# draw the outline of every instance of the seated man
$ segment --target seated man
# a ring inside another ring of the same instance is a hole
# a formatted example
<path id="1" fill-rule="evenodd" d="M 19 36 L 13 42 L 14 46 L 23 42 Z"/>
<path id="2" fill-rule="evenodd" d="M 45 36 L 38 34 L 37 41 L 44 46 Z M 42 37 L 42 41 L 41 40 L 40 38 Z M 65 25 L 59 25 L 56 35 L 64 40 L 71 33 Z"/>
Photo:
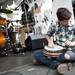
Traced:
<path id="1" fill-rule="evenodd" d="M 72 14 L 71 13 L 68 9 L 64 8 L 60 8 L 58 9 L 56 14 L 57 14 L 58 21 L 56 25 L 52 25 L 49 30 L 47 36 L 48 34 L 47 38 L 48 42 L 48 47 L 54 47 L 55 43 L 56 44 L 63 47 L 65 50 L 65 51 L 61 53 L 61 54 L 56 57 L 50 57 L 52 56 L 48 54 L 44 54 L 42 50 L 40 51 L 35 51 L 34 54 L 34 58 L 35 60 L 40 62 L 50 67 L 51 68 L 56 69 L 57 67 L 58 70 L 62 70 L 59 68 L 62 68 L 58 66 L 62 65 L 60 64 L 64 65 L 64 64 L 61 64 L 65 62 L 68 61 L 66 62 L 71 61 L 69 62 L 75 61 L 75 26 L 73 25 L 69 25 L 69 21 L 71 17 Z M 65 64 L 65 67 L 66 69 L 67 65 L 66 67 L 67 64 Z M 63 67 L 62 71 L 64 69 Z M 69 63 L 68 66 L 69 68 Z"/>

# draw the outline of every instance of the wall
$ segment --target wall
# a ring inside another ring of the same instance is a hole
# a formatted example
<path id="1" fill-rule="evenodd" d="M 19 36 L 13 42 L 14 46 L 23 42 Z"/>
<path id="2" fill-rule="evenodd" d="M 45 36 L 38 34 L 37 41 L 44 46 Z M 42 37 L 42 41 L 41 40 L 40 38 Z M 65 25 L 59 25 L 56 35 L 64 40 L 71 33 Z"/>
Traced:
<path id="1" fill-rule="evenodd" d="M 72 0 L 53 0 L 52 15 L 53 24 L 54 23 L 56 23 L 57 19 L 56 13 L 57 9 L 61 7 L 65 7 L 71 11 L 72 13 L 71 21 L 73 25 L 74 21 L 74 17 L 72 4 Z"/>

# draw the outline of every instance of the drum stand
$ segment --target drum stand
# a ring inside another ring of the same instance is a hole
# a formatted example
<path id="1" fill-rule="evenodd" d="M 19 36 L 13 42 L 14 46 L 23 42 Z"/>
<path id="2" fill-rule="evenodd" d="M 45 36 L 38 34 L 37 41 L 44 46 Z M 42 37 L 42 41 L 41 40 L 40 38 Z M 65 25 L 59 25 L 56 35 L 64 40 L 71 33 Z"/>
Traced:
<path id="1" fill-rule="evenodd" d="M 9 39 L 8 30 L 8 26 L 6 24 L 6 36 L 7 42 Z"/>
<path id="2" fill-rule="evenodd" d="M 8 24 L 6 24 L 5 27 L 5 43 L 3 47 L 2 46 L 3 52 L 4 52 L 6 56 L 10 54 L 10 48 L 11 46 L 9 37 L 8 32 Z"/>

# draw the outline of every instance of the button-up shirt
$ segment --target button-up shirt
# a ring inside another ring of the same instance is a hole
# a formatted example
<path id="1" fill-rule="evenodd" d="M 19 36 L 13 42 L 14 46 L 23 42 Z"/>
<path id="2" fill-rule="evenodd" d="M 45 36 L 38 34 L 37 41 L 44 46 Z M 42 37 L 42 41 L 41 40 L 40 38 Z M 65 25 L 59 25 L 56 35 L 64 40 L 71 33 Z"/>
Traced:
<path id="1" fill-rule="evenodd" d="M 75 25 L 70 25 L 64 26 L 54 25 L 50 27 L 48 33 L 46 33 L 50 36 L 53 36 L 54 37 L 54 41 L 55 43 L 68 49 L 69 50 L 75 49 L 75 47 L 70 47 L 65 44 L 66 39 L 67 40 L 71 41 L 75 41 Z"/>

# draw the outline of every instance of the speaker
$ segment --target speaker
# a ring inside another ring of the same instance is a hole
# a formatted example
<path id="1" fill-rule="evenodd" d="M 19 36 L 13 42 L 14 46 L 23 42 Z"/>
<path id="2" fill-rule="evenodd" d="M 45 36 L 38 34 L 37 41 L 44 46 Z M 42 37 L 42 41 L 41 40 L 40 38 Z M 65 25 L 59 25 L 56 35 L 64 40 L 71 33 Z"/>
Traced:
<path id="1" fill-rule="evenodd" d="M 25 43 L 28 48 L 29 49 L 34 50 L 39 49 L 43 49 L 45 44 L 46 46 L 48 42 L 47 41 L 44 35 L 32 35 L 28 36 L 28 37 L 25 41 Z"/>

